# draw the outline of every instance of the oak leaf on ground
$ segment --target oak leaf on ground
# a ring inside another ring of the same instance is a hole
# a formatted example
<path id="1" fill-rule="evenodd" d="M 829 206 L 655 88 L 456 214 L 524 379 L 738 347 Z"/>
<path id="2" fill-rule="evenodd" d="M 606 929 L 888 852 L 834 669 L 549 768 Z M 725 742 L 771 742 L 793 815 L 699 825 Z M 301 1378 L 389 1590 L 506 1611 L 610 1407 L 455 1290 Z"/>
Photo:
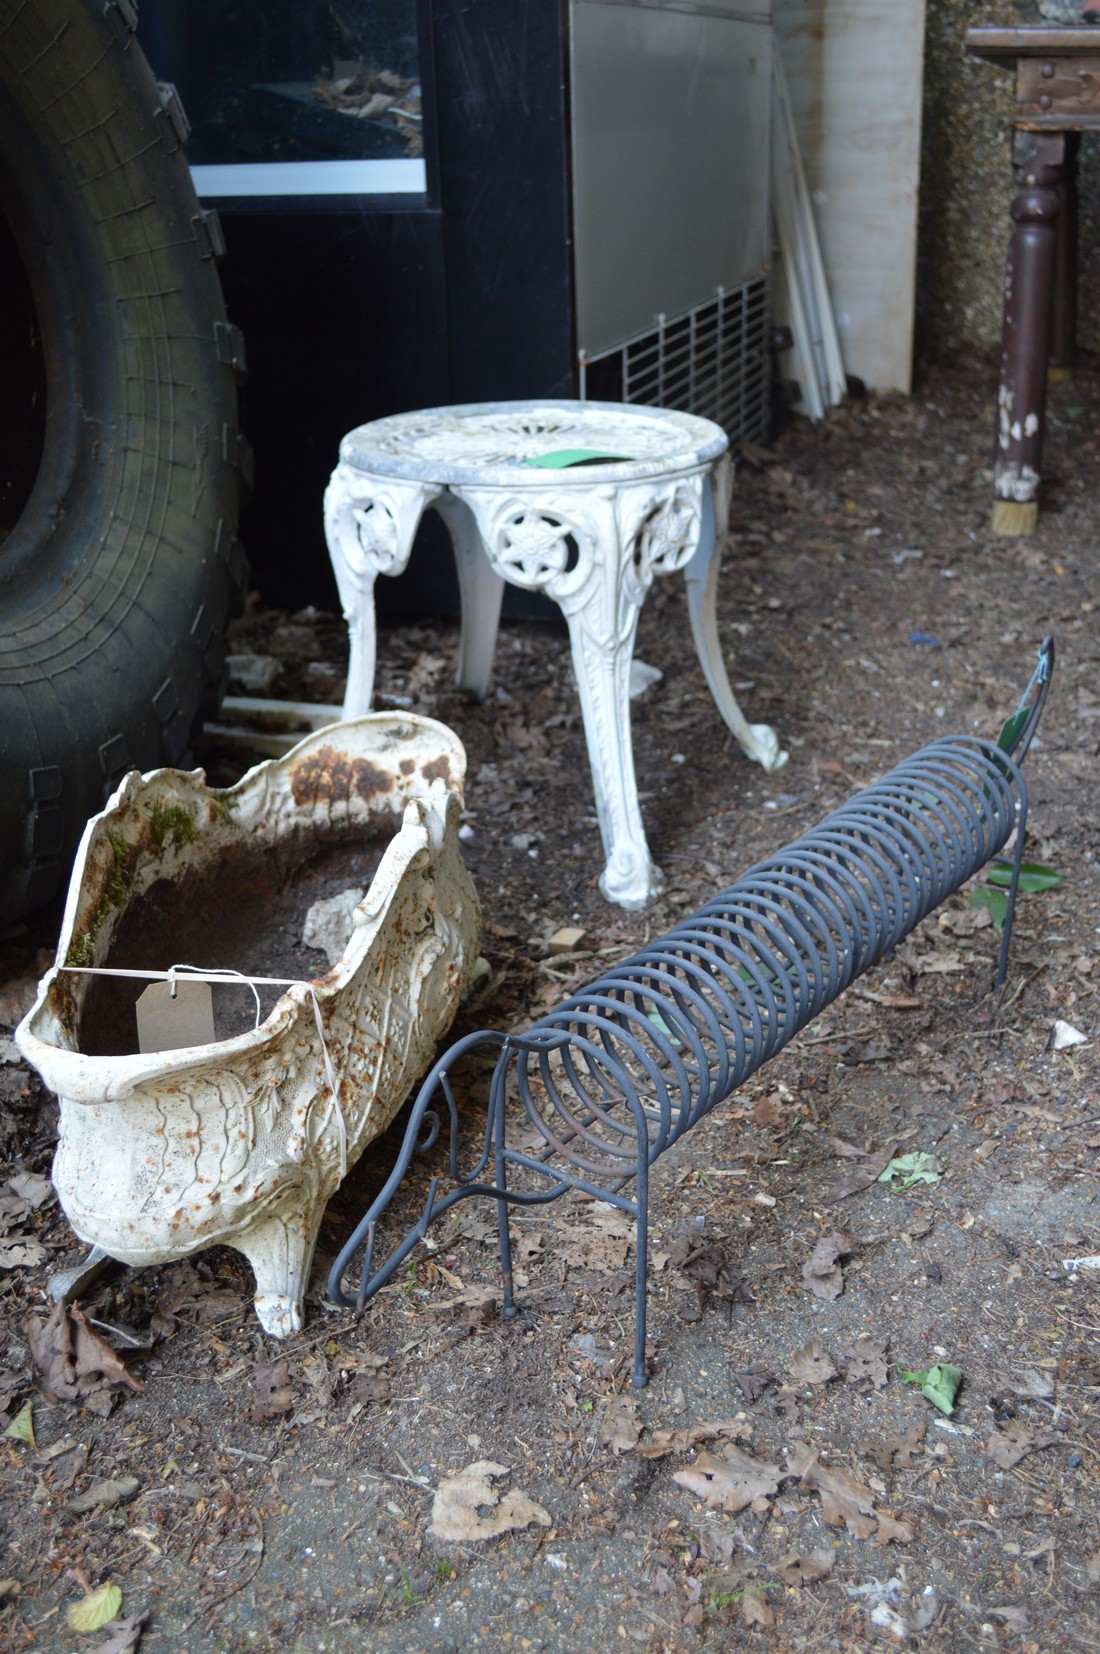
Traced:
<path id="1" fill-rule="evenodd" d="M 791 1376 L 797 1384 L 820 1385 L 838 1376 L 837 1369 L 824 1347 L 818 1339 L 810 1339 L 805 1346 L 792 1357 L 789 1369 Z"/>
<path id="2" fill-rule="evenodd" d="M 832 1526 L 844 1525 L 855 1538 L 866 1539 L 874 1535 L 877 1543 L 908 1543 L 913 1537 L 913 1527 L 876 1508 L 873 1492 L 850 1473 L 823 1466 L 814 1452 L 804 1449 L 788 1453 L 790 1472 L 799 1477 L 802 1486 L 820 1494 L 825 1521 Z"/>
<path id="3" fill-rule="evenodd" d="M 760 1499 L 765 1499 L 777 1492 L 783 1474 L 778 1466 L 753 1459 L 735 1446 L 730 1446 L 721 1457 L 704 1452 L 699 1454 L 695 1464 L 674 1474 L 673 1480 L 702 1498 L 708 1507 L 734 1514 Z"/>
<path id="4" fill-rule="evenodd" d="M 680 1429 L 654 1431 L 646 1442 L 639 1444 L 636 1450 L 639 1457 L 653 1459 L 690 1451 L 703 1442 L 724 1439 L 732 1441 L 751 1439 L 752 1426 L 748 1419 L 736 1419 L 700 1423 Z"/>
<path id="5" fill-rule="evenodd" d="M 488 1460 L 479 1460 L 446 1477 L 435 1492 L 428 1530 L 437 1538 L 451 1542 L 479 1542 L 513 1530 L 525 1528 L 533 1523 L 546 1527 L 551 1526 L 551 1518 L 544 1509 L 519 1490 L 500 1492 L 492 1484 L 508 1474 L 508 1467 Z"/>
<path id="6" fill-rule="evenodd" d="M 985 1453 L 1003 1469 L 1011 1469 L 1029 1453 L 1054 1445 L 1065 1445 L 1065 1438 L 1056 1432 L 1032 1426 L 1021 1420 L 1009 1420 L 1002 1428 L 995 1429 L 986 1444 Z"/>

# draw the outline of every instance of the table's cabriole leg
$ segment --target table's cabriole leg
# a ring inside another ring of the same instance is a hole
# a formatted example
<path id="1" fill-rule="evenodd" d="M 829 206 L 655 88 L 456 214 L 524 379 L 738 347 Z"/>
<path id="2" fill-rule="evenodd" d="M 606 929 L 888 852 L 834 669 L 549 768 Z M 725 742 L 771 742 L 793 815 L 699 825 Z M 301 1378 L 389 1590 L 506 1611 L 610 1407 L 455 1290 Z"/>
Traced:
<path id="1" fill-rule="evenodd" d="M 733 471 L 728 457 L 724 457 L 716 472 L 711 493 L 704 489 L 702 502 L 703 522 L 697 549 L 684 569 L 690 622 L 696 651 L 713 697 L 721 715 L 746 755 L 770 773 L 780 768 L 788 761 L 788 753 L 781 749 L 777 733 L 767 724 L 750 725 L 744 717 L 729 682 L 717 631 L 716 596 L 722 546 L 729 509 Z"/>
<path id="2" fill-rule="evenodd" d="M 1066 148 L 1065 133 L 1039 134 L 1019 131 L 1015 138 L 1013 160 L 1020 186 L 1011 209 L 1015 227 L 1010 242 L 1006 278 L 998 434 L 993 487 L 992 532 L 999 535 L 1031 534 L 1037 525 L 1051 299 L 1059 186 Z"/>
<path id="3" fill-rule="evenodd" d="M 504 586 L 504 581 L 487 558 L 476 518 L 466 502 L 449 492 L 444 492 L 433 502 L 449 533 L 454 551 L 460 595 L 461 625 L 459 653 L 455 680 L 458 687 L 471 693 L 481 700 L 487 695 L 491 678 Z"/>
<path id="4" fill-rule="evenodd" d="M 439 487 L 423 483 L 376 479 L 341 461 L 333 473 L 324 497 L 324 525 L 328 548 L 349 633 L 349 668 L 343 711 L 344 718 L 357 717 L 370 711 L 376 662 L 374 584 L 378 574 L 397 575 L 405 570 L 421 514 Z"/>
<path id="5" fill-rule="evenodd" d="M 636 529 L 647 513 L 636 489 L 588 488 L 584 491 L 525 489 L 523 493 L 455 486 L 475 513 L 490 562 L 503 579 L 526 589 L 545 591 L 563 610 L 568 626 L 606 864 L 598 885 L 607 899 L 627 908 L 640 909 L 663 889 L 663 879 L 650 854 L 639 808 L 631 742 L 629 676 L 638 612 L 652 578 L 652 568 L 636 566 Z M 651 504 L 657 492 L 647 484 L 644 497 Z M 632 496 L 633 506 L 624 505 L 623 494 Z"/>
<path id="6" fill-rule="evenodd" d="M 607 863 L 597 882 L 606 899 L 628 909 L 641 909 L 665 888 L 663 876 L 651 857 L 639 806 L 631 736 L 629 681 L 640 601 L 621 605 L 620 625 L 611 634 L 600 624 L 610 606 L 602 594 L 590 593 L 587 605 L 565 608 L 593 781 L 596 810 Z"/>

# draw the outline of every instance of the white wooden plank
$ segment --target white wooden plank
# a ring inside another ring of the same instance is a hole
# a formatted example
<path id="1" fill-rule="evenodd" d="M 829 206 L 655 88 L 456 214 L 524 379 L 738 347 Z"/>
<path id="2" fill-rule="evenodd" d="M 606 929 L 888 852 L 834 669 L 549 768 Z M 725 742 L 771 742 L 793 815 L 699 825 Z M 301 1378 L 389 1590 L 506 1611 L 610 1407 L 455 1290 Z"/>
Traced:
<path id="1" fill-rule="evenodd" d="M 839 403 L 846 393 L 846 383 L 829 292 L 815 226 L 813 208 L 804 180 L 798 144 L 781 61 L 776 57 L 773 64 L 774 83 L 772 192 L 778 239 L 786 285 L 785 294 L 799 363 L 798 375 L 803 387 L 804 411 L 817 418 L 816 404 L 822 408 Z M 806 383 L 808 364 L 816 381 L 816 395 L 809 392 Z"/>
<path id="2" fill-rule="evenodd" d="M 910 389 L 911 376 L 925 0 L 775 0 L 776 47 L 783 59 L 806 180 L 813 204 L 846 369 L 874 387 Z"/>

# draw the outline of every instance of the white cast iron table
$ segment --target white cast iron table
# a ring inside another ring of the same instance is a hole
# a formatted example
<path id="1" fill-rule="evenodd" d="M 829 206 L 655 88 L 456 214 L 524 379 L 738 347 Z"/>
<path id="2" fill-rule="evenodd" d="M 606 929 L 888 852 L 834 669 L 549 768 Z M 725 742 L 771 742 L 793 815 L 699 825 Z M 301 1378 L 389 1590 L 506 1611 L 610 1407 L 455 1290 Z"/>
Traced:
<path id="1" fill-rule="evenodd" d="M 771 771 L 787 760 L 771 727 L 747 723 L 732 692 L 718 643 L 715 608 L 720 543 L 728 512 L 732 473 L 725 432 L 708 420 L 671 410 L 606 403 L 550 400 L 463 405 L 398 415 L 361 426 L 346 436 L 325 497 L 325 532 L 351 640 L 344 718 L 369 711 L 377 657 L 373 589 L 377 575 L 403 572 L 422 513 L 432 505 L 449 529 L 456 557 L 463 619 L 456 682 L 481 697 L 489 688 L 504 582 L 548 594 L 561 607 L 568 625 L 606 862 L 598 884 L 606 898 L 626 908 L 642 908 L 664 885 L 649 853 L 639 806 L 630 735 L 629 677 L 639 609 L 656 573 L 684 572 L 694 645 L 719 711 L 746 754 Z"/>

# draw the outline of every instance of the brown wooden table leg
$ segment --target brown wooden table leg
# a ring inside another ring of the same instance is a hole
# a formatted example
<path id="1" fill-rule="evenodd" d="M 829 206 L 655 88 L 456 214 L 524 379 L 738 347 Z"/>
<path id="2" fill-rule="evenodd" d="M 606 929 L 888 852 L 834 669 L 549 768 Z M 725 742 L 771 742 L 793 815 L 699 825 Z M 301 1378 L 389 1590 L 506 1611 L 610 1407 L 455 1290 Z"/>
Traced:
<path id="1" fill-rule="evenodd" d="M 1049 347 L 1048 383 L 1064 382 L 1074 379 L 1076 359 L 1078 213 L 1077 160 L 1081 134 L 1074 132 L 1066 134 L 1066 148 L 1062 179 L 1059 189 L 1059 209 L 1055 227 L 1056 235 Z"/>
<path id="2" fill-rule="evenodd" d="M 1016 228 L 1010 238 L 1005 293 L 998 437 L 994 469 L 992 530 L 995 535 L 1019 535 L 1033 532 L 1037 524 L 1053 270 L 1055 258 L 1055 230 L 1066 147 L 1066 133 L 1016 133 L 1012 159 L 1020 187 L 1010 210 Z"/>

